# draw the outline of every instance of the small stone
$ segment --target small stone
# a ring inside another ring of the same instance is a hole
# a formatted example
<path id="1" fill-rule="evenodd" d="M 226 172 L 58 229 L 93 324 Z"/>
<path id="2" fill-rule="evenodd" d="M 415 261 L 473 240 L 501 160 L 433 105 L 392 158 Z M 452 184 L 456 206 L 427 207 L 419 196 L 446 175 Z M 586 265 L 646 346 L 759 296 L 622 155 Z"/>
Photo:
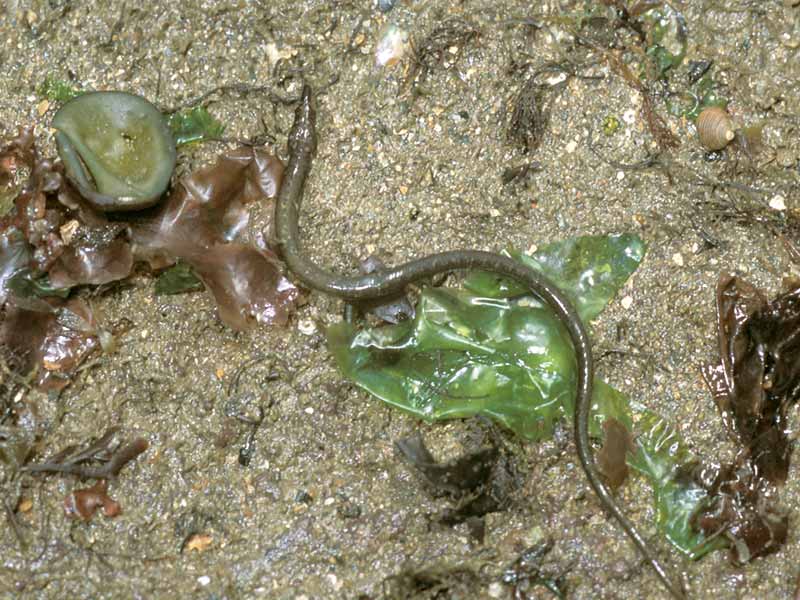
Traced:
<path id="1" fill-rule="evenodd" d="M 628 308 L 629 310 L 633 303 L 633 298 L 629 295 L 622 298 L 621 303 L 622 307 L 627 310 Z"/>
<path id="2" fill-rule="evenodd" d="M 684 266 L 684 261 L 683 257 L 680 253 L 676 253 L 672 255 L 672 260 L 677 266 L 682 267 Z"/>
<path id="3" fill-rule="evenodd" d="M 302 334 L 307 335 L 312 335 L 316 330 L 316 326 L 315 322 L 311 319 L 302 319 L 298 321 L 298 329 Z"/>
<path id="4" fill-rule="evenodd" d="M 37 106 L 37 111 L 39 115 L 39 116 L 43 116 L 48 110 L 50 106 L 50 104 L 48 100 L 42 100 Z"/>
<path id="5" fill-rule="evenodd" d="M 573 140 L 569 142 L 568 142 L 565 147 L 565 151 L 569 154 L 570 154 L 574 153 L 577 147 L 577 142 Z"/>
<path id="6" fill-rule="evenodd" d="M 622 181 L 624 179 L 625 175 L 624 171 L 620 171 L 622 170 L 618 171 L 616 177 L 618 181 Z"/>
<path id="7" fill-rule="evenodd" d="M 770 208 L 775 210 L 782 211 L 786 210 L 786 206 L 784 197 L 780 195 L 777 195 L 770 199 L 769 204 Z"/>
<path id="8" fill-rule="evenodd" d="M 491 209 L 490 209 L 489 213 L 492 218 L 496 218 L 500 216 L 501 215 L 500 211 L 494 208 L 493 208 Z"/>
<path id="9" fill-rule="evenodd" d="M 198 576 L 197 581 L 200 585 L 205 587 L 205 586 L 209 585 L 211 581 L 210 577 L 206 575 L 203 575 L 199 577 Z"/>
<path id="10" fill-rule="evenodd" d="M 498 599 L 503 597 L 505 592 L 504 587 L 501 583 L 497 582 L 493 582 L 488 589 L 488 595 L 492 598 Z"/>

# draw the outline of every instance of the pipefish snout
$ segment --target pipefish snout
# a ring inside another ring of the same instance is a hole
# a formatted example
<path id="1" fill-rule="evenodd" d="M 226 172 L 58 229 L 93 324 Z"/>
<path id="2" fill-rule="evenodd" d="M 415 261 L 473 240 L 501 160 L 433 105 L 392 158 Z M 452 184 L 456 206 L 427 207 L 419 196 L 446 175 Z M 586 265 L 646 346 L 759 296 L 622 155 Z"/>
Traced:
<path id="1" fill-rule="evenodd" d="M 373 300 L 395 294 L 413 282 L 448 271 L 476 269 L 491 271 L 518 280 L 550 306 L 568 332 L 576 354 L 578 377 L 574 427 L 577 452 L 580 462 L 590 484 L 603 506 L 620 525 L 672 595 L 679 600 L 685 598 L 683 591 L 669 577 L 631 521 L 626 517 L 598 473 L 590 445 L 588 430 L 592 393 L 593 361 L 588 334 L 574 307 L 556 286 L 543 275 L 505 256 L 477 250 L 458 250 L 429 255 L 398 266 L 361 276 L 343 276 L 324 269 L 306 257 L 301 250 L 298 222 L 306 177 L 310 171 L 316 146 L 316 116 L 315 99 L 310 87 L 306 85 L 295 113 L 295 119 L 288 138 L 289 159 L 275 209 L 275 239 L 289 270 L 306 286 L 349 301 Z"/>

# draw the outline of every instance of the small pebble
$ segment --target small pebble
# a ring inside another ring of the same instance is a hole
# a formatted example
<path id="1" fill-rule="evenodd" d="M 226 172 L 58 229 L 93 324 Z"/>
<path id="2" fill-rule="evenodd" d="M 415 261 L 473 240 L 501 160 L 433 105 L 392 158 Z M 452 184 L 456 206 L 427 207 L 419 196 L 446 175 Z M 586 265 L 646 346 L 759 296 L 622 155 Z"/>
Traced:
<path id="1" fill-rule="evenodd" d="M 504 593 L 504 587 L 501 583 L 497 582 L 493 582 L 488 589 L 488 595 L 492 598 L 498 599 L 503 597 Z"/>
<path id="2" fill-rule="evenodd" d="M 681 254 L 679 253 L 675 253 L 672 257 L 672 261 L 678 266 L 680 267 L 684 266 L 684 260 Z"/>
<path id="3" fill-rule="evenodd" d="M 622 298 L 621 303 L 622 307 L 627 310 L 628 308 L 629 310 L 633 303 L 633 298 L 629 295 Z"/>
<path id="4" fill-rule="evenodd" d="M 769 205 L 772 209 L 780 211 L 786 210 L 785 199 L 780 195 L 776 195 L 769 201 Z"/>
<path id="5" fill-rule="evenodd" d="M 197 578 L 197 582 L 202 586 L 207 586 L 210 582 L 211 581 L 210 577 L 206 575 L 203 575 Z"/>
<path id="6" fill-rule="evenodd" d="M 313 320 L 309 319 L 302 319 L 298 321 L 298 329 L 302 334 L 307 335 L 312 335 L 316 330 L 316 325 Z"/>
<path id="7" fill-rule="evenodd" d="M 577 147 L 577 142 L 573 140 L 568 143 L 567 143 L 565 147 L 565 151 L 569 154 L 574 153 Z"/>

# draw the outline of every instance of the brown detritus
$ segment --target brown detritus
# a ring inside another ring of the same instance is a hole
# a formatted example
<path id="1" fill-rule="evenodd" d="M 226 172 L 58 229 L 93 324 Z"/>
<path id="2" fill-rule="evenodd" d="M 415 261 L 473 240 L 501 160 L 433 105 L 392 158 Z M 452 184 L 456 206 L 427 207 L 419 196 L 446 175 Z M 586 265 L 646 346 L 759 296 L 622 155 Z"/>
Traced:
<path id="1" fill-rule="evenodd" d="M 712 476 L 700 474 L 695 479 L 708 490 L 709 500 L 692 519 L 693 526 L 708 536 L 723 535 L 732 543 L 731 558 L 735 564 L 743 564 L 757 557 L 776 552 L 785 544 L 788 532 L 788 514 L 776 505 L 777 488 L 787 481 L 791 448 L 788 436 L 787 411 L 800 399 L 800 285 L 795 281 L 787 291 L 768 301 L 765 294 L 739 277 L 723 274 L 717 285 L 717 303 L 720 362 L 703 367 L 703 375 L 730 435 L 742 446 L 735 462 L 718 468 Z"/>
<path id="2" fill-rule="evenodd" d="M 102 479 L 92 487 L 74 490 L 64 499 L 64 510 L 65 514 L 68 518 L 81 519 L 88 522 L 94 515 L 97 509 L 102 507 L 104 516 L 111 518 L 118 516 L 121 512 L 121 506 L 107 494 L 107 480 Z"/>
<path id="3" fill-rule="evenodd" d="M 710 500 L 696 513 L 692 516 L 691 523 L 694 528 L 703 532 L 708 538 L 721 534 L 731 542 L 730 554 L 731 562 L 737 565 L 743 565 L 758 557 L 778 552 L 788 540 L 788 512 L 776 506 L 770 495 L 772 486 L 756 472 L 752 464 L 745 463 L 740 465 L 727 465 L 719 468 L 711 483 L 706 485 Z"/>
<path id="4" fill-rule="evenodd" d="M 626 427 L 614 417 L 609 417 L 603 422 L 604 436 L 603 446 L 596 456 L 598 470 L 602 473 L 612 490 L 617 490 L 627 478 L 629 470 L 626 460 L 628 452 L 634 453 L 636 449 L 630 433 Z"/>
<path id="5" fill-rule="evenodd" d="M 75 475 L 83 479 L 112 479 L 117 477 L 122 468 L 148 449 L 149 443 L 143 438 L 137 438 L 127 444 L 121 445 L 109 455 L 108 446 L 118 428 L 112 428 L 99 440 L 76 454 L 72 454 L 74 447 L 66 449 L 43 463 L 26 465 L 22 470 L 29 473 L 58 473 Z M 103 465 L 97 467 L 86 465 L 85 462 L 103 460 Z"/>
<path id="6" fill-rule="evenodd" d="M 453 17 L 443 21 L 421 40 L 412 44 L 412 50 L 411 65 L 406 77 L 406 85 L 416 85 L 425 82 L 430 72 L 443 63 L 446 55 L 451 57 L 452 63 L 457 62 L 466 45 L 478 37 L 480 33 L 471 24 L 461 18 Z M 455 55 L 451 54 L 450 48 L 457 48 Z"/>

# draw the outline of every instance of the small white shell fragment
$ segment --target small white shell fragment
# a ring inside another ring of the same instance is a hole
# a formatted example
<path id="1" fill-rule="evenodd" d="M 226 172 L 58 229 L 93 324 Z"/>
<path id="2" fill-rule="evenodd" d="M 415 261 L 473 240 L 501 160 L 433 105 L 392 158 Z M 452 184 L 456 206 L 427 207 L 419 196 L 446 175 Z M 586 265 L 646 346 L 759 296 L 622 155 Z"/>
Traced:
<path id="1" fill-rule="evenodd" d="M 777 195 L 770 199 L 769 204 L 770 208 L 775 210 L 782 211 L 786 210 L 786 205 L 784 197 L 780 195 Z"/>
<path id="2" fill-rule="evenodd" d="M 393 24 L 387 24 L 380 32 L 378 41 L 375 50 L 375 60 L 376 66 L 391 66 L 400 61 L 409 49 L 408 38 L 408 33 Z"/>
<path id="3" fill-rule="evenodd" d="M 298 321 L 298 329 L 302 334 L 307 335 L 312 335 L 316 330 L 316 326 L 315 322 L 311 319 L 302 319 Z"/>
<path id="4" fill-rule="evenodd" d="M 684 266 L 684 260 L 682 254 L 678 253 L 674 253 L 672 257 L 672 261 L 678 266 L 680 267 Z"/>
<path id="5" fill-rule="evenodd" d="M 633 303 L 633 298 L 629 295 L 627 295 L 621 299 L 621 304 L 624 309 L 630 309 Z"/>
<path id="6" fill-rule="evenodd" d="M 573 153 L 576 150 L 577 146 L 577 142 L 573 140 L 568 143 L 567 143 L 565 147 L 565 151 L 569 154 Z"/>
<path id="7" fill-rule="evenodd" d="M 631 108 L 623 112 L 622 119 L 626 124 L 631 125 L 635 122 L 637 118 L 637 114 L 636 110 Z"/>
<path id="8" fill-rule="evenodd" d="M 206 586 L 210 584 L 211 580 L 211 578 L 210 577 L 206 575 L 202 575 L 197 578 L 197 582 L 202 586 Z"/>
<path id="9" fill-rule="evenodd" d="M 489 587 L 488 591 L 488 595 L 492 598 L 497 599 L 502 598 L 505 593 L 505 589 L 501 583 L 497 582 L 493 582 Z"/>

